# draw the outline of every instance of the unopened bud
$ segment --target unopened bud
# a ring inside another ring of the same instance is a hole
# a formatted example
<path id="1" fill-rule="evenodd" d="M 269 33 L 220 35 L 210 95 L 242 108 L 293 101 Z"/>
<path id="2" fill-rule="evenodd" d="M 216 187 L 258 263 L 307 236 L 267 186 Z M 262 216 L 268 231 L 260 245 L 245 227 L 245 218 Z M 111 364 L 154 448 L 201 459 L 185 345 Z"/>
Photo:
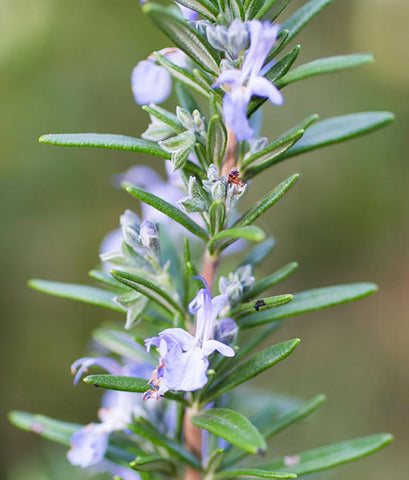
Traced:
<path id="1" fill-rule="evenodd" d="M 120 218 L 121 228 L 123 240 L 126 244 L 133 248 L 137 248 L 140 247 L 139 235 L 140 233 L 140 222 L 139 218 L 135 213 L 130 210 L 126 210 L 124 214 Z"/>
<path id="2" fill-rule="evenodd" d="M 151 221 L 145 220 L 142 224 L 140 228 L 140 240 L 142 244 L 146 249 L 150 250 L 154 253 L 157 258 L 160 254 L 160 249 L 159 236 L 158 231 L 156 227 Z"/>
<path id="3" fill-rule="evenodd" d="M 228 345 L 234 343 L 237 336 L 238 331 L 238 327 L 236 323 L 231 317 L 226 317 L 221 319 L 216 323 L 215 332 L 215 339 L 219 341 Z"/>

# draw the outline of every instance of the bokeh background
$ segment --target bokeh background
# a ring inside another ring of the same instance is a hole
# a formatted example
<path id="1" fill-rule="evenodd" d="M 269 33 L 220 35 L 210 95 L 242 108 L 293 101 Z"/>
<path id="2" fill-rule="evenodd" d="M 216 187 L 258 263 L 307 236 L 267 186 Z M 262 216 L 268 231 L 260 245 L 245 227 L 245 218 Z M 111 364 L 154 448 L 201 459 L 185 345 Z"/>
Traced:
<path id="1" fill-rule="evenodd" d="M 396 442 L 372 457 L 317 476 L 337 480 L 407 478 L 409 439 L 409 190 L 408 186 L 409 68 L 407 57 L 409 6 L 406 0 L 342 0 L 325 9 L 298 37 L 303 47 L 297 64 L 319 57 L 363 51 L 375 52 L 377 63 L 353 71 L 306 81 L 286 88 L 284 107 L 266 107 L 264 134 L 272 138 L 314 111 L 324 117 L 368 110 L 390 110 L 396 113 L 396 123 L 374 134 L 284 162 L 256 181 L 247 202 L 298 170 L 303 176 L 293 190 L 260 222 L 277 239 L 277 247 L 262 268 L 266 273 L 294 259 L 301 263 L 298 271 L 279 288 L 285 292 L 344 282 L 373 281 L 380 285 L 378 294 L 357 303 L 293 318 L 276 336 L 276 341 L 298 336 L 303 340 L 296 353 L 260 380 L 277 392 L 306 398 L 325 392 L 329 400 L 310 420 L 277 436 L 272 445 L 275 454 L 287 453 L 380 431 L 393 432 Z M 49 297 L 29 290 L 25 283 L 32 277 L 87 283 L 87 272 L 98 262 L 97 249 L 104 234 L 117 226 L 119 214 L 126 208 L 138 208 L 135 200 L 112 187 L 112 176 L 141 161 L 163 171 L 159 160 L 125 152 L 51 147 L 36 143 L 41 134 L 53 132 L 107 132 L 138 136 L 146 128 L 147 116 L 133 102 L 129 78 L 132 67 L 152 51 L 168 44 L 141 13 L 138 0 L 70 0 L 0 0 L 0 31 L 1 241 L 2 273 L 1 394 L 2 404 L 0 477 L 9 480 L 63 480 L 85 478 L 82 472 L 69 467 L 64 450 L 7 424 L 6 411 L 20 409 L 85 423 L 95 419 L 99 393 L 84 385 L 73 388 L 68 365 L 84 353 L 90 330 L 105 320 L 120 320 L 114 314 L 86 305 Z M 294 8 L 304 2 L 293 0 Z"/>

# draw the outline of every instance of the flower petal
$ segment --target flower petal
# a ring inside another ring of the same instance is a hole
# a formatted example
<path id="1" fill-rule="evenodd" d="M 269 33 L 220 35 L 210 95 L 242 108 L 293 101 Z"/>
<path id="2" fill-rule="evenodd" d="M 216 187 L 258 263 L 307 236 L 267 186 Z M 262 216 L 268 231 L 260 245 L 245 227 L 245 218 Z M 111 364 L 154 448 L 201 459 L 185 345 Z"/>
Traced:
<path id="1" fill-rule="evenodd" d="M 281 105 L 283 102 L 283 98 L 280 92 L 270 81 L 263 77 L 258 76 L 256 77 L 252 77 L 249 82 L 248 87 L 251 91 L 252 95 L 256 95 L 262 97 L 267 97 L 273 104 L 277 105 Z"/>
<path id="2" fill-rule="evenodd" d="M 250 127 L 247 115 L 247 109 L 249 101 L 248 95 L 244 95 L 240 93 L 241 87 L 225 95 L 223 101 L 223 112 L 225 120 L 227 124 L 235 134 L 238 141 L 251 139 L 254 134 L 254 130 Z"/>
<path id="3" fill-rule="evenodd" d="M 203 353 L 207 356 L 216 351 L 227 357 L 233 357 L 235 354 L 235 350 L 231 347 L 223 343 L 216 340 L 208 340 L 203 344 L 202 349 Z"/>
<path id="4" fill-rule="evenodd" d="M 232 87 L 236 87 L 241 86 L 244 80 L 243 74 L 240 70 L 236 69 L 229 69 L 222 72 L 218 77 L 216 81 L 211 87 L 216 88 L 224 84 L 228 84 L 232 86 Z"/>
<path id="5" fill-rule="evenodd" d="M 107 450 L 108 444 L 109 433 L 104 431 L 99 424 L 90 424 L 78 430 L 71 436 L 71 450 L 67 453 L 67 457 L 71 464 L 80 466 L 83 468 L 99 463 L 103 458 Z"/>
<path id="6" fill-rule="evenodd" d="M 90 366 L 98 366 L 102 368 L 111 374 L 120 374 L 121 370 L 119 363 L 114 360 L 107 357 L 98 357 L 94 358 L 90 357 L 84 357 L 75 361 L 71 366 L 71 371 L 74 376 L 75 373 L 74 385 L 77 385 L 83 373 L 87 372 Z"/>
<path id="7" fill-rule="evenodd" d="M 150 103 L 160 103 L 167 99 L 171 91 L 171 75 L 162 67 L 149 60 L 145 60 L 138 63 L 138 65 L 132 70 L 131 83 L 132 89 L 136 103 L 143 105 L 146 105 Z"/>

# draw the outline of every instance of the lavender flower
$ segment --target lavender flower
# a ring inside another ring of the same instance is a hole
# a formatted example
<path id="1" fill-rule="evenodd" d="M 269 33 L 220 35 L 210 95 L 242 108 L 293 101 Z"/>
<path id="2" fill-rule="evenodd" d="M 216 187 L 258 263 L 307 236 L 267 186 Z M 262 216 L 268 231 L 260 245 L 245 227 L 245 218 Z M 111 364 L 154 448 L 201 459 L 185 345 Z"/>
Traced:
<path id="1" fill-rule="evenodd" d="M 266 59 L 276 40 L 280 26 L 254 20 L 248 23 L 250 35 L 250 46 L 246 53 L 241 69 L 227 69 L 221 73 L 213 87 L 217 87 L 223 84 L 228 84 L 223 102 L 223 111 L 226 122 L 236 135 L 238 141 L 252 139 L 255 130 L 250 126 L 247 116 L 247 109 L 252 95 L 268 98 L 273 104 L 281 105 L 283 101 L 282 95 L 276 87 L 267 79 L 263 75 L 270 65 L 263 67 Z"/>
<path id="2" fill-rule="evenodd" d="M 161 103 L 169 97 L 172 86 L 171 74 L 163 67 L 156 64 L 155 58 L 152 54 L 148 59 L 140 62 L 133 69 L 131 77 L 131 83 L 132 89 L 136 103 L 143 105 L 154 103 L 156 104 Z M 177 48 L 167 48 L 158 52 L 175 64 L 182 67 L 186 67 L 186 55 Z"/>
<path id="3" fill-rule="evenodd" d="M 231 357 L 235 355 L 234 349 L 220 341 L 212 339 L 214 332 L 216 319 L 227 300 L 227 295 L 220 295 L 212 298 L 207 284 L 204 278 L 200 277 L 205 284 L 205 288 L 201 289 L 189 305 L 189 312 L 197 315 L 195 336 L 192 335 L 182 328 L 170 328 L 163 331 L 156 337 L 146 339 L 145 343 L 148 353 L 152 345 L 158 347 L 160 356 L 160 365 L 153 371 L 150 383 L 154 389 L 146 392 L 144 399 L 153 397 L 158 398 L 169 390 L 194 391 L 203 387 L 207 382 L 207 371 L 209 364 L 208 356 L 216 350 L 224 356 Z"/>
<path id="4" fill-rule="evenodd" d="M 144 415 L 144 409 L 139 395 L 127 392 L 108 391 L 103 398 L 102 407 L 97 414 L 102 423 L 91 423 L 75 432 L 71 438 L 71 450 L 67 453 L 67 457 L 71 464 L 80 466 L 84 468 L 97 464 L 103 460 L 107 449 L 110 434 L 114 431 L 124 430 L 131 421 L 134 415 Z M 150 371 L 150 364 L 129 364 L 122 366 L 114 360 L 107 357 L 100 357 L 96 358 L 86 357 L 75 361 L 71 368 L 75 375 L 74 384 L 77 384 L 82 374 L 87 371 L 90 366 L 95 365 L 102 367 L 110 374 L 143 377 Z"/>

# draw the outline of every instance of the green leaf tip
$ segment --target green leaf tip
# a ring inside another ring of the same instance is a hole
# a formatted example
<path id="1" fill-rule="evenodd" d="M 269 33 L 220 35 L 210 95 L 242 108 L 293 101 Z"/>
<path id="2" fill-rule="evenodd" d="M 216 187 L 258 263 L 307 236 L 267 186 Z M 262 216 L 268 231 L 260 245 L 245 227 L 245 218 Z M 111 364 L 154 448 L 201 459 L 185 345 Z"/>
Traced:
<path id="1" fill-rule="evenodd" d="M 225 439 L 232 444 L 249 453 L 256 454 L 264 454 L 267 448 L 266 442 L 256 427 L 243 415 L 239 412 L 223 408 L 214 408 L 199 414 L 192 417 L 192 423 L 197 427 L 208 431 L 216 435 Z"/>
<path id="2" fill-rule="evenodd" d="M 387 433 L 381 433 L 355 439 L 325 446 L 302 452 L 294 456 L 296 463 L 289 465 L 285 458 L 275 460 L 263 466 L 262 468 L 275 469 L 285 471 L 290 471 L 300 475 L 316 472 L 327 469 L 362 458 L 383 448 L 392 441 L 393 436 Z"/>
<path id="3" fill-rule="evenodd" d="M 165 151 L 155 142 L 122 135 L 112 134 L 84 133 L 76 133 L 72 134 L 50 134 L 42 135 L 38 142 L 58 146 L 87 147 L 111 149 L 120 150 L 143 153 L 166 159 L 170 159 L 171 155 Z"/>
<path id="4" fill-rule="evenodd" d="M 124 309 L 113 300 L 117 293 L 95 287 L 70 283 L 59 282 L 37 279 L 32 279 L 28 281 L 28 286 L 33 289 L 50 295 L 61 297 L 111 309 L 117 311 L 124 312 Z"/>
<path id="5" fill-rule="evenodd" d="M 89 375 L 83 379 L 84 382 L 92 386 L 106 389 L 120 391 L 138 393 L 143 393 L 150 388 L 147 379 L 126 376 L 105 374 L 97 374 L 95 375 Z"/>

